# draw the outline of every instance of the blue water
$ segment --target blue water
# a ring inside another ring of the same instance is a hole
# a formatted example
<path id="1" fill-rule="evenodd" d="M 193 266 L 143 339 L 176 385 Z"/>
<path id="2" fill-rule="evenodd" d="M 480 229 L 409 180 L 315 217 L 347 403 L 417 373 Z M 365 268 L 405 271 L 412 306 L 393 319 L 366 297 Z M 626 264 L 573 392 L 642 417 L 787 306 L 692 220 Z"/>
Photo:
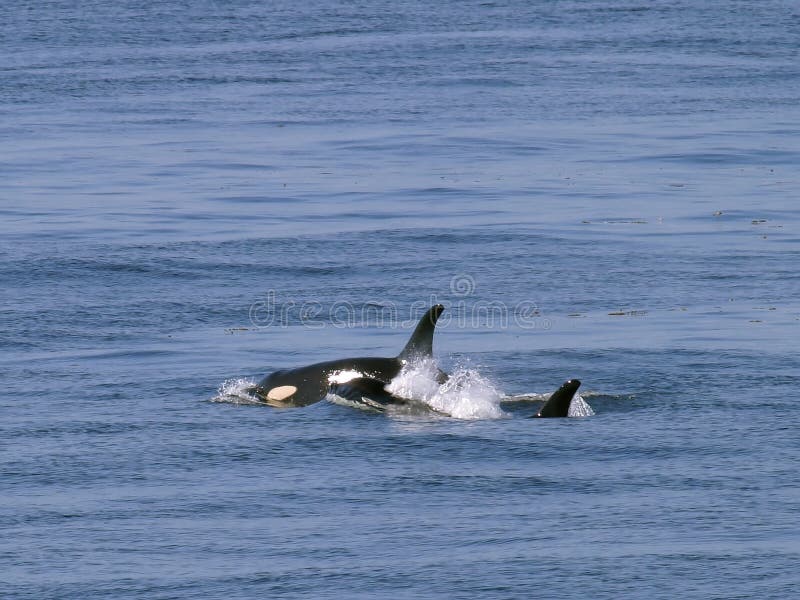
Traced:
<path id="1" fill-rule="evenodd" d="M 800 312 L 800 6 L 787 0 L 686 2 L 638 1 L 288 3 L 228 2 L 17 2 L 0 6 L 0 598 L 83 598 L 790 598 L 800 582 L 798 391 Z M 374 414 L 327 400 L 303 409 L 278 410 L 246 403 L 229 392 L 278 368 L 355 355 L 393 356 L 403 347 L 419 310 L 435 301 L 448 306 L 434 344 L 440 366 L 484 382 L 482 399 L 462 393 L 460 418 L 421 414 Z M 593 417 L 529 421 L 535 395 L 546 394 L 573 377 Z M 486 411 L 487 389 L 520 401 Z"/>

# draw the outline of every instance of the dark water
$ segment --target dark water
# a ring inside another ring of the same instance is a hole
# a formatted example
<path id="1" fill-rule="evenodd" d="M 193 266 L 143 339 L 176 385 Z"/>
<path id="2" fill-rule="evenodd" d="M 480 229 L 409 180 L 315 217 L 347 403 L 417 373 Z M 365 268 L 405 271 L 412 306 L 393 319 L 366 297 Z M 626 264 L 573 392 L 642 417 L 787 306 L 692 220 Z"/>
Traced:
<path id="1" fill-rule="evenodd" d="M 0 597 L 11 598 L 788 598 L 797 590 L 800 437 L 798 423 L 800 300 L 800 142 L 800 8 L 796 2 L 542 2 L 430 3 L 84 2 L 5 3 L 0 9 L 0 374 L 0 486 Z M 326 401 L 303 409 L 279 411 L 232 401 L 219 392 L 278 368 L 351 355 L 394 355 L 406 341 L 414 315 L 433 301 L 448 305 L 435 345 L 441 366 L 480 380 L 476 395 L 456 397 L 465 418 L 372 414 Z M 520 401 L 500 411 L 487 388 L 511 395 L 546 393 L 575 376 L 595 416 L 562 420 L 527 420 L 535 405 Z"/>

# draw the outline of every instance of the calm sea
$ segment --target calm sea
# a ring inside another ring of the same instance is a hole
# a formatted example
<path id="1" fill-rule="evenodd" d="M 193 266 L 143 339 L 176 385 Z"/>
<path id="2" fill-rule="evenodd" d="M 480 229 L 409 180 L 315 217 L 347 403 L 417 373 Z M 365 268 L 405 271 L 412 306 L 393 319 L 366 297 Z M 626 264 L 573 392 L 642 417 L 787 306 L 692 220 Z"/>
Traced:
<path id="1" fill-rule="evenodd" d="M 258 2 L 254 0 L 162 2 L 6 2 L 0 8 L 0 594 L 3 599 L 344 598 L 787 599 L 800 586 L 800 436 L 797 431 L 800 379 L 800 4 L 790 0 L 732 1 Z M 419 312 L 435 301 L 448 306 L 434 344 L 438 362 L 465 384 L 447 399 L 452 418 L 426 414 L 376 414 L 330 401 L 283 412 L 247 402 L 240 390 L 274 369 L 348 356 L 393 356 L 403 347 Z M 530 421 L 535 398 L 571 378 L 583 380 L 581 394 L 594 416 Z"/>

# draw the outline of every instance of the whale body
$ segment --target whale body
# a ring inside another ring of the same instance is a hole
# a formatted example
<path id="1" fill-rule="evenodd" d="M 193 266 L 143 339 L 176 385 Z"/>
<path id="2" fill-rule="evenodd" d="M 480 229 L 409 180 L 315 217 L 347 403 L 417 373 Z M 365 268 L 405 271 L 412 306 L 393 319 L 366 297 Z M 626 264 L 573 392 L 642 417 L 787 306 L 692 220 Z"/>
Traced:
<path id="1" fill-rule="evenodd" d="M 433 336 L 436 322 L 444 310 L 444 305 L 438 304 L 430 308 L 420 320 L 406 345 L 397 357 L 366 357 L 346 358 L 317 363 L 302 367 L 275 371 L 247 390 L 269 405 L 282 408 L 307 406 L 323 399 L 329 392 L 353 400 L 362 393 L 379 404 L 404 403 L 403 399 L 391 395 L 383 389 L 410 361 L 432 358 Z M 440 384 L 447 379 L 446 373 L 439 372 Z"/>

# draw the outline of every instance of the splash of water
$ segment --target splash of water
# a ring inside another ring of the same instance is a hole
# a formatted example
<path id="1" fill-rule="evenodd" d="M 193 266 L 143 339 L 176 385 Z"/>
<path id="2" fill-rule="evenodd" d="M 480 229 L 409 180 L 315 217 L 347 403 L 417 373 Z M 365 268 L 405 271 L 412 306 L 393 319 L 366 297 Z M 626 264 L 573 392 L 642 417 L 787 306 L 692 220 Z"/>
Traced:
<path id="1" fill-rule="evenodd" d="M 570 417 L 586 417 L 593 416 L 595 413 L 589 404 L 583 399 L 581 395 L 576 393 L 571 402 L 567 416 Z"/>
<path id="2" fill-rule="evenodd" d="M 437 411 L 459 419 L 489 419 L 507 416 L 500 407 L 502 396 L 494 386 L 474 369 L 464 368 L 457 368 L 445 383 L 440 385 L 437 381 L 438 369 L 433 360 L 423 360 L 405 366 L 387 387 L 387 391 L 401 397 L 423 402 Z"/>
<path id="3" fill-rule="evenodd" d="M 235 404 L 262 404 L 264 403 L 247 391 L 255 385 L 255 381 L 247 378 L 239 378 L 237 379 L 229 379 L 222 382 L 219 387 L 215 396 L 210 400 L 213 402 L 223 402 Z"/>

